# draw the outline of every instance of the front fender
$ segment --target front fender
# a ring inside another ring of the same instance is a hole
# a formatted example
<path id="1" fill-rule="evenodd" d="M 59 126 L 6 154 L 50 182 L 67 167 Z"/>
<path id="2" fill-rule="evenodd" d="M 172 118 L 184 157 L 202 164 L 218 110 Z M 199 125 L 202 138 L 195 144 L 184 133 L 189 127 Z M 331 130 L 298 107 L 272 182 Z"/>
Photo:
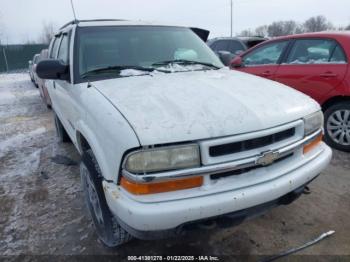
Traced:
<path id="1" fill-rule="evenodd" d="M 76 129 L 76 135 L 78 140 L 80 135 L 83 136 L 91 148 L 97 160 L 103 176 L 105 180 L 116 182 L 118 181 L 120 166 L 125 152 L 130 149 L 140 147 L 139 141 L 135 133 L 132 128 L 126 120 L 114 106 L 94 88 L 90 88 L 85 91 L 82 100 L 85 117 L 78 120 L 75 125 Z M 83 151 L 81 141 L 78 141 L 77 146 L 80 153 Z"/>

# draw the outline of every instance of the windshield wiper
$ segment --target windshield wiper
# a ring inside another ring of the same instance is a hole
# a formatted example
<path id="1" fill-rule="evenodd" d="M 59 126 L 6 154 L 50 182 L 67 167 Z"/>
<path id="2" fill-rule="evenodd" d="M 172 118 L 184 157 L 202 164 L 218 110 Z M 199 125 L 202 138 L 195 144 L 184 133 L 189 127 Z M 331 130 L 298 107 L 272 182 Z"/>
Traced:
<path id="1" fill-rule="evenodd" d="M 132 69 L 142 71 L 148 72 L 152 72 L 156 69 L 152 68 L 148 68 L 140 66 L 136 66 L 120 65 L 114 65 L 116 66 L 111 66 L 94 69 L 86 72 L 81 75 L 82 78 L 84 78 L 90 75 L 112 71 L 120 71 L 128 69 Z"/>
<path id="2" fill-rule="evenodd" d="M 153 63 L 152 66 L 159 66 L 173 64 L 194 65 L 197 64 L 199 65 L 202 65 L 213 68 L 218 69 L 220 69 L 220 67 L 213 64 L 204 62 L 196 61 L 181 59 L 177 59 L 175 60 L 169 60 Z"/>

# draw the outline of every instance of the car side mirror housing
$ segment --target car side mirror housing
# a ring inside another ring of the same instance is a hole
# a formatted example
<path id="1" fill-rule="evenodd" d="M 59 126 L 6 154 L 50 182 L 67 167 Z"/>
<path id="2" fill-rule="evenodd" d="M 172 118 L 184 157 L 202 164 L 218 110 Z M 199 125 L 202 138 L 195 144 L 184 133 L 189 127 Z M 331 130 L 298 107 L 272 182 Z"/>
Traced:
<path id="1" fill-rule="evenodd" d="M 235 56 L 235 55 L 227 51 L 218 51 L 217 54 L 220 59 L 225 66 L 229 66 L 230 64 L 230 63 Z"/>
<path id="2" fill-rule="evenodd" d="M 243 61 L 242 57 L 238 56 L 234 58 L 231 63 L 231 68 L 238 68 L 243 67 Z"/>
<path id="3" fill-rule="evenodd" d="M 48 60 L 43 60 L 38 63 L 35 70 L 38 76 L 43 79 L 60 80 L 65 80 L 69 81 L 70 80 L 69 67 L 68 65 L 64 64 L 62 60 L 50 59 Z"/>

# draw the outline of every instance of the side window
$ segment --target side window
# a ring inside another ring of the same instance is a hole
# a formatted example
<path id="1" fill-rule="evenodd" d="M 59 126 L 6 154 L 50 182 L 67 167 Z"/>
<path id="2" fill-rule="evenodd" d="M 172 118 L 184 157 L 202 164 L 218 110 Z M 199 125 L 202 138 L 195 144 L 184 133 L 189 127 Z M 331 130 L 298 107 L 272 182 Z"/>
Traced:
<path id="1" fill-rule="evenodd" d="M 277 42 L 264 45 L 251 52 L 244 57 L 244 64 L 247 66 L 251 66 L 270 65 L 277 64 L 279 59 L 281 56 L 288 43 L 288 41 L 280 41 L 282 42 Z"/>
<path id="2" fill-rule="evenodd" d="M 60 37 L 55 37 L 53 41 L 54 41 L 52 47 L 50 51 L 50 53 L 49 57 L 54 59 L 55 57 L 56 59 L 56 56 L 60 40 Z"/>
<path id="3" fill-rule="evenodd" d="M 215 50 L 213 51 L 227 51 L 228 49 L 228 45 L 229 41 L 225 40 L 219 40 L 213 45 L 215 45 L 213 49 Z"/>
<path id="4" fill-rule="evenodd" d="M 65 64 L 68 64 L 69 62 L 69 35 L 67 34 L 63 34 L 61 42 L 58 53 L 58 59 L 62 60 Z"/>
<path id="5" fill-rule="evenodd" d="M 337 45 L 330 60 L 331 63 L 341 63 L 339 64 L 345 63 L 343 64 L 347 63 L 347 60 L 345 55 L 342 49 L 339 45 Z"/>
<path id="6" fill-rule="evenodd" d="M 333 51 L 336 46 L 336 42 L 332 40 L 324 39 L 304 39 L 300 40 L 296 40 L 296 41 L 287 59 L 286 64 L 320 64 L 329 63 Z"/>
<path id="7" fill-rule="evenodd" d="M 229 40 L 229 44 L 228 51 L 232 53 L 233 54 L 238 54 L 239 51 L 245 51 L 245 47 L 243 46 L 241 42 L 235 40 L 231 40 L 230 42 Z"/>

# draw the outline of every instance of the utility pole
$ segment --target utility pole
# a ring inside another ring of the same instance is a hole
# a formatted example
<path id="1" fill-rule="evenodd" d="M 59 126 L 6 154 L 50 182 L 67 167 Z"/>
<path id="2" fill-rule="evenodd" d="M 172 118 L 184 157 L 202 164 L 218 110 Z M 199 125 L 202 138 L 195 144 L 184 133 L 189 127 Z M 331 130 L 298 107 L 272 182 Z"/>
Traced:
<path id="1" fill-rule="evenodd" d="M 231 18 L 230 22 L 231 32 L 230 36 L 233 37 L 233 0 L 230 0 L 231 12 L 230 18 Z"/>

